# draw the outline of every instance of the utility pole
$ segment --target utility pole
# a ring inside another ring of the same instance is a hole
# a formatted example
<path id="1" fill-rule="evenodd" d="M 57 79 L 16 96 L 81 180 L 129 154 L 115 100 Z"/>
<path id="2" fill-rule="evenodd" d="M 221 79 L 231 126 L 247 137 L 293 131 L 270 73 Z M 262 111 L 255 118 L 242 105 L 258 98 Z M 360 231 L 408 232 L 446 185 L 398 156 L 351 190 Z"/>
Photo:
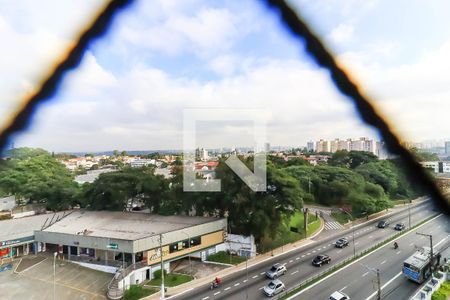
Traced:
<path id="1" fill-rule="evenodd" d="M 376 269 L 377 275 L 377 288 L 378 286 L 377 293 L 377 300 L 381 300 L 381 285 L 380 272 L 378 268 Z"/>
<path id="2" fill-rule="evenodd" d="M 417 235 L 421 235 L 424 236 L 429 237 L 430 241 L 430 259 L 432 270 L 433 272 L 434 270 L 434 258 L 433 243 L 432 236 L 431 234 L 427 234 L 416 232 Z"/>
<path id="3" fill-rule="evenodd" d="M 380 270 L 377 268 L 373 268 L 366 265 L 362 264 L 362 266 L 371 272 L 376 275 L 377 293 L 377 300 L 381 300 L 381 281 Z"/>
<path id="4" fill-rule="evenodd" d="M 165 294 L 164 277 L 164 264 L 163 259 L 162 242 L 162 234 L 160 234 L 160 253 L 161 271 L 161 298 L 162 300 L 165 299 Z"/>

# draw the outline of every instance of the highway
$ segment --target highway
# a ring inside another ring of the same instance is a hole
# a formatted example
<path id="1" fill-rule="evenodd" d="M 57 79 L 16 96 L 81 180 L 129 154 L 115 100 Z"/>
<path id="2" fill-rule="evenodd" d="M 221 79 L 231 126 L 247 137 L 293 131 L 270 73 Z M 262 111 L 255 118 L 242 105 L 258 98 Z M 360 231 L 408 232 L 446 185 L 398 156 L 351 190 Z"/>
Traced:
<path id="1" fill-rule="evenodd" d="M 396 251 L 391 244 L 387 245 L 343 269 L 321 282 L 291 299 L 329 299 L 329 296 L 335 291 L 341 291 L 345 293 L 352 299 L 376 299 L 376 293 L 374 289 L 376 280 L 376 273 L 372 270 L 379 269 L 380 273 L 382 292 L 382 299 L 406 299 L 413 294 L 420 285 L 406 279 L 401 272 L 403 261 L 415 252 L 415 247 L 429 246 L 429 238 L 417 235 L 416 232 L 419 232 L 433 235 L 434 244 L 438 247 L 448 246 L 450 227 L 449 219 L 445 215 L 441 215 L 432 221 L 417 229 L 398 239 L 399 248 Z M 447 248 L 443 253 L 443 257 L 450 254 Z"/>
<path id="2" fill-rule="evenodd" d="M 208 283 L 204 285 L 181 294 L 170 297 L 170 299 L 198 299 L 202 300 L 217 299 L 260 299 L 265 297 L 262 292 L 262 288 L 270 281 L 263 273 L 275 263 L 281 263 L 286 264 L 288 272 L 279 278 L 289 288 L 323 271 L 327 268 L 353 255 L 352 234 L 352 229 L 340 231 L 335 235 L 320 239 L 300 248 L 267 260 L 255 265 L 249 266 L 247 274 L 245 267 L 239 271 L 222 278 L 222 283 L 220 287 L 210 291 Z M 408 225 L 408 211 L 404 210 L 389 217 L 393 225 L 389 228 L 383 229 L 379 229 L 375 226 L 378 221 L 373 221 L 356 227 L 355 232 L 355 243 L 357 252 L 369 248 L 374 244 L 380 242 L 395 233 L 392 228 L 395 223 L 402 222 Z M 436 214 L 429 202 L 427 202 L 411 208 L 411 221 L 412 225 L 419 223 L 422 220 Z M 329 254 L 332 260 L 330 264 L 321 268 L 312 266 L 311 261 L 316 255 L 323 253 Z M 350 245 L 343 249 L 335 248 L 333 243 L 340 237 L 346 237 L 350 240 Z M 320 299 L 310 293 L 308 297 L 302 297 L 297 299 Z M 326 300 L 328 295 L 321 298 Z"/>

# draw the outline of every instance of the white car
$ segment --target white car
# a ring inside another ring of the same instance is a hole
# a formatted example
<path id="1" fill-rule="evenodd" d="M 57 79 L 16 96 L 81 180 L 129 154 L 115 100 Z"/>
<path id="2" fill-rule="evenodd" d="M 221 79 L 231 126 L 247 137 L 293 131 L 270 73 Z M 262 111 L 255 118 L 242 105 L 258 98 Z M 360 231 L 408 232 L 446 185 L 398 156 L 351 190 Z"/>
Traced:
<path id="1" fill-rule="evenodd" d="M 285 290 L 285 285 L 279 280 L 273 280 L 266 286 L 265 286 L 263 290 L 265 295 L 269 297 L 276 295 Z"/>
<path id="2" fill-rule="evenodd" d="M 330 296 L 329 300 L 350 300 L 350 297 L 347 295 L 341 292 L 337 291 L 335 292 Z"/>

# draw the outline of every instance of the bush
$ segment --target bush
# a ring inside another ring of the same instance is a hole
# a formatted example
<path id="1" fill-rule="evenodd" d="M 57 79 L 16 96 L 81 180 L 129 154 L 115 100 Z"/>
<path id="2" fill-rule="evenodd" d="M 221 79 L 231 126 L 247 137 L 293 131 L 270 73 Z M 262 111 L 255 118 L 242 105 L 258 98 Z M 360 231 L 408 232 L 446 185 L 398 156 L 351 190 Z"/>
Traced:
<path id="1" fill-rule="evenodd" d="M 153 273 L 154 277 L 154 279 L 161 279 L 161 270 L 158 270 Z M 167 271 L 165 270 L 164 269 L 164 273 L 165 277 L 167 275 Z"/>

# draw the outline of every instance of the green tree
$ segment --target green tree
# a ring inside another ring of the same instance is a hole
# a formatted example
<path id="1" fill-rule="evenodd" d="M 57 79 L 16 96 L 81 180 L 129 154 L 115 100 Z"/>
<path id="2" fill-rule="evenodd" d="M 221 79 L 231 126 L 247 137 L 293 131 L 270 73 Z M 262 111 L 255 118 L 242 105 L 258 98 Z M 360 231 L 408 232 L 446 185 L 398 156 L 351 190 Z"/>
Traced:
<path id="1" fill-rule="evenodd" d="M 30 153 L 37 153 L 33 151 L 26 151 L 27 155 L 19 155 L 20 159 L 13 159 L 1 165 L 0 170 L 0 189 L 9 194 L 14 194 L 20 199 L 28 199 L 32 202 L 46 203 L 48 209 L 54 210 L 65 209 L 71 206 L 74 200 L 73 196 L 76 192 L 77 186 L 73 179 L 73 175 L 57 160 L 47 152 L 43 154 L 30 156 Z M 38 148 L 37 152 L 41 152 Z"/>

